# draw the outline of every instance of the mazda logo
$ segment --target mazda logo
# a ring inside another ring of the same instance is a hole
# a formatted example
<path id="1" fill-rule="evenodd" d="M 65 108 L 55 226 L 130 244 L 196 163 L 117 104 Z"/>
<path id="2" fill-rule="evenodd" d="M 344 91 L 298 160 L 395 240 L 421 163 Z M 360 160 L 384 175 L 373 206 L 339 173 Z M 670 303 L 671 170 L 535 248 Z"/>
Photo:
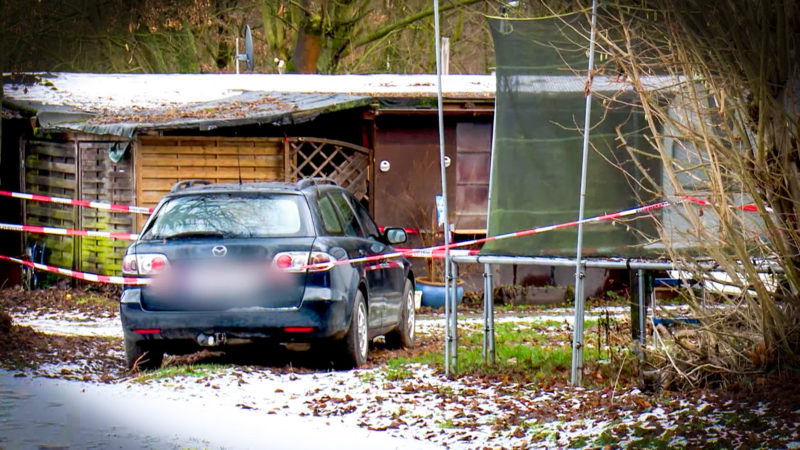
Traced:
<path id="1" fill-rule="evenodd" d="M 216 257 L 224 257 L 227 253 L 227 248 L 224 246 L 220 245 L 212 248 L 212 254 Z"/>

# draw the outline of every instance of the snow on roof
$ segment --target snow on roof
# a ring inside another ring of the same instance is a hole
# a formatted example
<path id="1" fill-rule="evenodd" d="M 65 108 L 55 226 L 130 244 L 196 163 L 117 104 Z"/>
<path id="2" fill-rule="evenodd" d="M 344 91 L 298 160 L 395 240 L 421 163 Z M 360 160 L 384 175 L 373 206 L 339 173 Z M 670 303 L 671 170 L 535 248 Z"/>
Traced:
<path id="1" fill-rule="evenodd" d="M 37 74 L 41 81 L 29 86 L 7 82 L 6 95 L 11 99 L 21 101 L 27 100 L 52 105 L 68 105 L 87 112 L 100 112 L 108 108 L 128 108 L 132 107 L 149 108 L 214 101 L 235 96 L 247 92 L 261 92 L 337 94 L 377 97 L 431 97 L 436 95 L 436 75 L 372 75 L 228 74 L 111 74 L 55 73 L 51 74 Z M 449 75 L 443 77 L 443 93 L 446 98 L 463 99 L 494 98 L 494 75 Z"/>
<path id="2" fill-rule="evenodd" d="M 436 97 L 436 75 L 374 74 L 370 75 L 232 74 L 102 74 L 80 73 L 4 74 L 4 104 L 14 109 L 30 111 L 37 116 L 43 129 L 70 129 L 99 134 L 111 134 L 130 137 L 139 129 L 199 128 L 204 129 L 260 123 L 293 123 L 309 120 L 324 112 L 364 106 L 382 98 L 422 99 Z M 442 80 L 443 98 L 450 100 L 495 100 L 496 77 L 492 75 L 443 75 Z M 577 75 L 545 76 L 522 76 L 505 77 L 503 82 L 513 84 L 512 88 L 526 92 L 584 92 L 585 79 Z M 626 82 L 602 76 L 595 76 L 592 89 L 596 91 L 630 90 Z M 648 84 L 663 86 L 670 81 L 655 76 Z"/>
<path id="3" fill-rule="evenodd" d="M 427 98 L 436 96 L 436 77 L 432 75 L 365 75 L 185 74 L 126 74 L 41 73 L 4 75 L 5 104 L 35 112 L 43 128 L 71 129 L 100 134 L 112 134 L 131 137 L 137 129 L 158 128 L 209 128 L 257 123 L 289 123 L 307 120 L 322 112 L 364 106 L 379 98 Z M 487 75 L 449 75 L 443 77 L 443 96 L 449 99 L 492 100 L 494 96 L 494 77 Z"/>

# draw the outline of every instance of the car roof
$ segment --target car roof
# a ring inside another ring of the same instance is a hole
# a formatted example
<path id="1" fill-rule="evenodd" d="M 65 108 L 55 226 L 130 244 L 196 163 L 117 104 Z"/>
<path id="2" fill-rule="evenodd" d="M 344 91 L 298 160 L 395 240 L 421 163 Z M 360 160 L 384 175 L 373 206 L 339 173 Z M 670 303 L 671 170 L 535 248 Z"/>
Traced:
<path id="1" fill-rule="evenodd" d="M 187 195 L 225 193 L 271 193 L 302 194 L 308 191 L 314 192 L 322 188 L 327 189 L 331 188 L 336 189 L 344 189 L 334 183 L 327 182 L 323 184 L 318 184 L 314 179 L 304 179 L 296 183 L 284 182 L 258 182 L 236 183 L 213 183 L 192 185 L 182 189 L 176 190 L 177 186 L 180 182 L 173 186 L 173 190 L 164 197 L 177 197 Z"/>

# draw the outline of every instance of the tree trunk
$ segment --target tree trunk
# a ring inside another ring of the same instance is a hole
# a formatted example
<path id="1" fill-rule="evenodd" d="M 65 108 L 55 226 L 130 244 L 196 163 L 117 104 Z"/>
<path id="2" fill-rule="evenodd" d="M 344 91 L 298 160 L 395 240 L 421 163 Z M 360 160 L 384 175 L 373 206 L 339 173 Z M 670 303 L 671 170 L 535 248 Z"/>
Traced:
<path id="1" fill-rule="evenodd" d="M 296 72 L 308 74 L 317 72 L 317 64 L 321 50 L 321 35 L 315 30 L 309 30 L 304 27 L 300 29 L 292 59 Z"/>

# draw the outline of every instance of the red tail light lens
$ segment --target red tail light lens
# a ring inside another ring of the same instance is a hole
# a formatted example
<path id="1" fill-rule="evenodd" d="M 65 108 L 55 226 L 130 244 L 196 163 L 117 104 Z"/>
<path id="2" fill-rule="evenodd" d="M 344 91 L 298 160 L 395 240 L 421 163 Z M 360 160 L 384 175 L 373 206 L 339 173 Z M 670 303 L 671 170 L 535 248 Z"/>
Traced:
<path id="1" fill-rule="evenodd" d="M 309 333 L 313 331 L 313 327 L 287 327 L 283 330 L 288 333 Z"/>
<path id="2" fill-rule="evenodd" d="M 318 252 L 314 252 L 311 254 L 310 263 L 313 264 L 326 264 L 331 262 L 331 256 L 325 253 Z"/>
<path id="3" fill-rule="evenodd" d="M 275 267 L 281 270 L 292 272 L 318 272 L 330 270 L 336 260 L 333 256 L 323 252 L 302 252 L 283 252 L 276 254 L 273 260 Z M 315 267 L 307 267 L 309 266 L 317 266 Z"/>
<path id="4" fill-rule="evenodd" d="M 162 254 L 130 254 L 124 256 L 122 267 L 124 275 L 154 275 L 162 272 L 169 267 L 169 262 L 166 256 Z"/>
<path id="5" fill-rule="evenodd" d="M 292 263 L 293 259 L 289 254 L 283 253 L 285 254 L 280 254 L 276 256 L 275 261 L 275 265 L 280 269 L 288 269 L 292 267 Z"/>

